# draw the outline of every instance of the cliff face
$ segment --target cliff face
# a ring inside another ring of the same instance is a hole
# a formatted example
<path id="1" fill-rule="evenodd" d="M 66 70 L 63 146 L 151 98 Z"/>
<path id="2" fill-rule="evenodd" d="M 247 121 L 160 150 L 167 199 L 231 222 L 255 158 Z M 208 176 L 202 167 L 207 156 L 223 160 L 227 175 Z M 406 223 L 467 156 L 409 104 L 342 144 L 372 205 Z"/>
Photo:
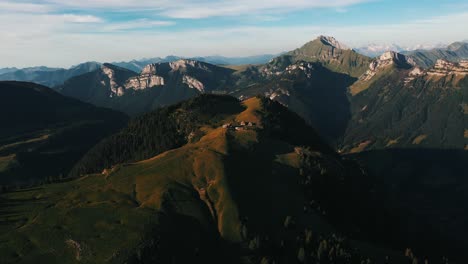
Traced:
<path id="1" fill-rule="evenodd" d="M 435 65 L 433 68 L 429 69 L 427 73 L 430 75 L 448 75 L 452 74 L 457 75 L 468 75 L 468 60 L 463 60 L 458 63 L 451 62 L 444 60 L 441 59 L 437 60 Z"/>
<path id="2" fill-rule="evenodd" d="M 160 76 L 157 75 L 157 64 L 151 64 L 146 66 L 145 66 L 139 76 L 136 76 L 127 80 L 125 84 L 125 88 L 128 89 L 140 90 L 150 88 L 155 86 L 159 86 L 164 85 L 164 78 Z"/>

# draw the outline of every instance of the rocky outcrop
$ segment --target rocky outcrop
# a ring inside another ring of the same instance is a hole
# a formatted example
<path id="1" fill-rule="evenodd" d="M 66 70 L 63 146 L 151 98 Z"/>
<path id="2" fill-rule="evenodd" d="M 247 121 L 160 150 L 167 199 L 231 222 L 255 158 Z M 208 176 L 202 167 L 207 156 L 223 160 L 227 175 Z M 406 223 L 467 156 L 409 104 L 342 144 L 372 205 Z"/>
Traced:
<path id="1" fill-rule="evenodd" d="M 172 71 L 176 71 L 190 67 L 197 68 L 202 70 L 209 71 L 209 69 L 205 64 L 195 60 L 182 59 L 172 62 L 169 63 L 169 67 L 170 67 Z"/>
<path id="2" fill-rule="evenodd" d="M 429 75 L 441 76 L 452 75 L 468 75 L 468 61 L 465 60 L 458 63 L 450 62 L 445 60 L 439 59 L 438 61 L 437 59 L 435 66 L 426 73 Z"/>
<path id="3" fill-rule="evenodd" d="M 122 96 L 124 93 L 124 87 L 123 87 L 118 83 L 116 79 L 115 72 L 112 68 L 105 64 L 101 66 L 101 69 L 104 75 L 106 75 L 109 81 L 109 84 L 111 92 L 110 96 L 112 97 L 115 96 Z M 106 82 L 102 81 L 102 84 L 105 85 L 105 83 Z"/>
<path id="4" fill-rule="evenodd" d="M 189 68 L 204 71 L 211 72 L 208 66 L 204 63 L 193 60 L 181 59 L 173 62 L 150 64 L 144 67 L 140 75 L 129 79 L 126 83 L 125 86 L 126 89 L 142 90 L 158 86 L 162 86 L 166 84 L 166 79 L 170 75 L 175 72 L 185 72 L 189 71 Z M 205 92 L 205 88 L 204 84 L 195 78 L 191 76 L 184 74 L 182 78 L 182 82 L 187 85 L 192 89 L 196 89 L 201 92 Z"/>
<path id="5" fill-rule="evenodd" d="M 158 75 L 157 76 L 158 69 L 157 71 L 159 64 L 151 64 L 144 67 L 140 75 L 132 78 L 128 79 L 125 85 L 125 89 L 142 90 L 156 86 L 160 86 L 164 85 L 164 78 Z"/>
<path id="6" fill-rule="evenodd" d="M 183 78 L 183 83 L 187 84 L 191 89 L 196 89 L 200 92 L 202 93 L 205 92 L 205 88 L 203 83 L 192 77 L 187 75 L 184 75 Z"/>
<path id="7" fill-rule="evenodd" d="M 343 44 L 338 41 L 333 37 L 329 36 L 323 36 L 323 35 L 319 37 L 320 41 L 325 45 L 327 45 L 337 49 L 344 50 L 350 50 L 347 46 Z"/>
<path id="8" fill-rule="evenodd" d="M 413 68 L 415 65 L 414 61 L 410 58 L 402 54 L 393 51 L 389 51 L 384 53 L 378 58 L 370 63 L 369 68 L 366 73 L 361 76 L 360 79 L 362 81 L 368 81 L 372 79 L 378 72 L 385 69 L 390 66 L 394 66 L 399 68 L 408 69 Z"/>

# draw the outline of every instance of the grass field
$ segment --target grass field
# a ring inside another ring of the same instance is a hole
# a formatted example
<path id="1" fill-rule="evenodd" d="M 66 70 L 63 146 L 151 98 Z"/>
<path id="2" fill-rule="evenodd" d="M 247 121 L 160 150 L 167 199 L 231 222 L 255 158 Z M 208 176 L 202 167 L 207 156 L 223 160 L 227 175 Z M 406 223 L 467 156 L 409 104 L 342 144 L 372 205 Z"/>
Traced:
<path id="1" fill-rule="evenodd" d="M 182 215 L 188 215 L 195 218 L 208 229 L 214 223 L 222 237 L 229 241 L 240 241 L 238 208 L 233 199 L 226 174 L 225 160 L 230 154 L 229 145 L 244 146 L 250 145 L 249 141 L 256 138 L 254 131 L 250 131 L 247 137 L 245 131 L 231 131 L 221 128 L 205 128 L 206 135 L 196 143 L 166 152 L 153 158 L 136 163 L 119 165 L 101 174 L 89 175 L 74 181 L 48 185 L 6 194 L 1 197 L 0 220 L 0 255 L 3 263 L 30 263 L 36 260 L 51 263 L 69 263 L 92 260 L 97 263 L 107 262 L 124 252 L 136 247 L 153 221 L 159 221 L 153 216 L 162 211 L 173 210 Z M 239 116 L 248 121 L 260 121 L 256 114 L 260 106 L 257 98 L 245 103 L 247 109 Z M 226 121 L 234 120 L 237 116 L 231 116 Z M 8 160 L 4 156 L 2 164 Z M 228 142 L 228 139 L 241 142 Z"/>

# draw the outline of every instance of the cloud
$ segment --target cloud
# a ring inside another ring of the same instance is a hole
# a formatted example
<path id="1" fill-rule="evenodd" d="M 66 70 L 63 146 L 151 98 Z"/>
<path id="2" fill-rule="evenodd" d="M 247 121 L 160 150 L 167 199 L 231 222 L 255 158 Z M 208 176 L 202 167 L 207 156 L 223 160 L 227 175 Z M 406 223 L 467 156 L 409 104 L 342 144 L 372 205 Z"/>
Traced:
<path id="1" fill-rule="evenodd" d="M 25 13 L 45 13 L 49 12 L 53 10 L 50 6 L 42 4 L 28 3 L 16 2 L 6 1 L 0 0 L 0 13 L 8 13 L 12 12 Z"/>
<path id="2" fill-rule="evenodd" d="M 244 16 L 250 14 L 260 15 L 264 14 L 285 13 L 306 8 L 341 8 L 376 0 L 276 0 L 271 0 L 267 1 L 263 0 L 81 0 L 77 1 L 53 0 L 37 0 L 35 5 L 31 0 L 30 3 L 25 5 L 48 7 L 59 9 L 75 8 L 88 10 L 92 9 L 97 10 L 105 10 L 120 11 L 124 9 L 127 11 L 155 11 L 159 14 L 170 18 L 193 19 L 198 19 L 211 17 L 230 16 Z M 6 2 L 11 6 L 15 2 Z"/>
<path id="3" fill-rule="evenodd" d="M 143 29 L 151 29 L 159 27 L 163 27 L 175 25 L 176 23 L 172 21 L 157 20 L 143 19 L 136 19 L 138 20 L 126 21 L 128 22 L 114 23 L 110 23 L 107 25 L 101 28 L 100 30 L 106 32 L 115 32 L 132 30 Z"/>
<path id="4" fill-rule="evenodd" d="M 65 15 L 61 15 L 63 19 L 63 22 L 76 23 L 100 23 L 104 21 L 100 18 L 95 16 L 89 15 L 83 15 L 67 14 L 63 14 Z"/>
<path id="5" fill-rule="evenodd" d="M 172 18 L 195 19 L 224 16 L 241 16 L 247 14 L 265 14 L 284 13 L 309 8 L 340 8 L 370 1 L 368 0 L 290 0 L 286 1 L 282 0 L 259 1 L 245 0 L 220 0 L 222 1 L 210 2 L 201 2 L 194 1 L 178 8 L 169 8 L 165 11 L 162 14 Z"/>

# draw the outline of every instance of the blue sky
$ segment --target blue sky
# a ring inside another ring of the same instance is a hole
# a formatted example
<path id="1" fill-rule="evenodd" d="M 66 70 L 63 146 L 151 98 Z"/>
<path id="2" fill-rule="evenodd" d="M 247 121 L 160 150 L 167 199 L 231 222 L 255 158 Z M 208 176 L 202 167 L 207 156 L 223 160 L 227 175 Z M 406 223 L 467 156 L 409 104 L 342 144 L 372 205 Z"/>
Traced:
<path id="1" fill-rule="evenodd" d="M 67 67 L 85 61 L 117 61 L 169 55 L 190 56 L 222 55 L 227 56 L 243 56 L 281 52 L 296 48 L 320 35 L 331 35 L 351 47 L 358 47 L 370 44 L 398 44 L 405 47 L 420 45 L 432 45 L 468 39 L 468 4 L 466 0 L 425 0 L 268 0 L 105 0 L 0 0 L 0 67 L 14 66 L 19 67 L 41 65 Z"/>

